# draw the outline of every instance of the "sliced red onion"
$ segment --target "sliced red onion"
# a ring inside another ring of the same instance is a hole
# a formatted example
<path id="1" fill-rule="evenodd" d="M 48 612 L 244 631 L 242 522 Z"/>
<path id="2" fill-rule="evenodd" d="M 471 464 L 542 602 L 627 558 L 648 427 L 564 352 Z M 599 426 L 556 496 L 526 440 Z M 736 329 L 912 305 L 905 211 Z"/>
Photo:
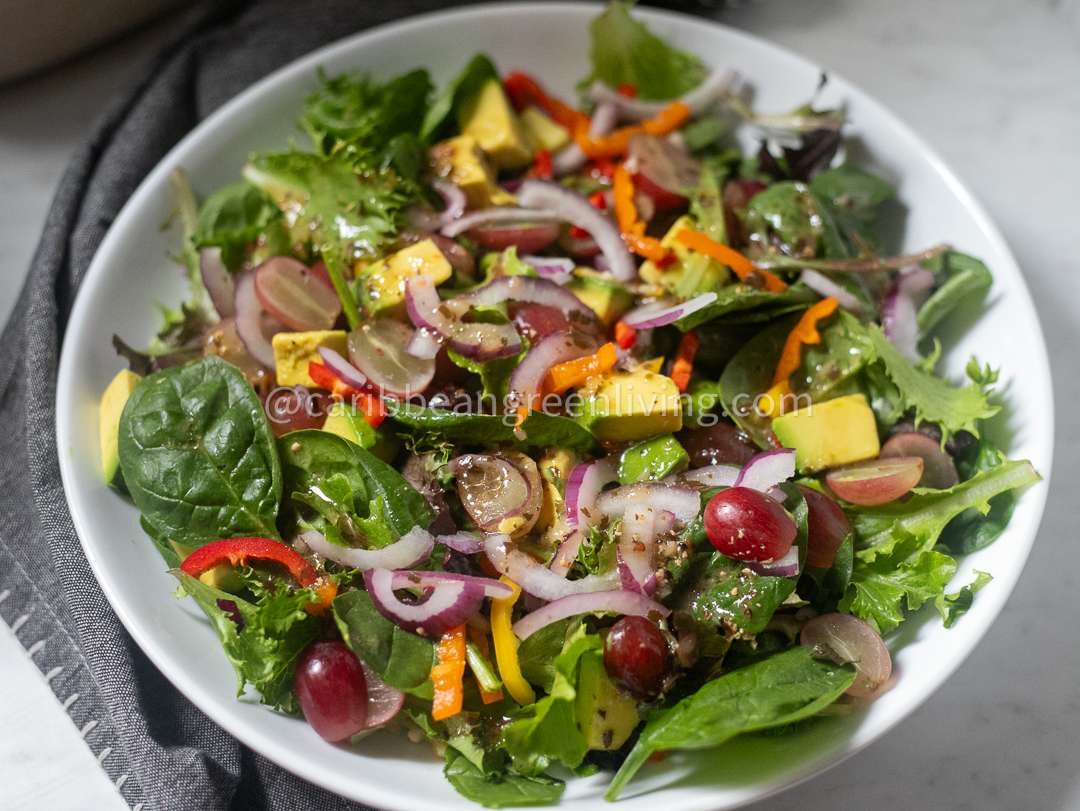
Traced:
<path id="1" fill-rule="evenodd" d="M 756 454 L 743 467 L 733 485 L 750 488 L 767 493 L 770 489 L 783 482 L 790 480 L 795 474 L 795 453 L 793 449 L 782 448 Z"/>
<path id="2" fill-rule="evenodd" d="M 799 549 L 797 545 L 793 545 L 783 557 L 776 560 L 763 562 L 751 561 L 745 562 L 746 566 L 759 575 L 782 577 L 793 577 L 799 574 Z"/>
<path id="3" fill-rule="evenodd" d="M 920 358 L 917 347 L 919 332 L 917 318 L 918 307 L 932 288 L 935 280 L 934 274 L 926 268 L 916 266 L 902 270 L 897 274 L 885 295 L 881 311 L 883 329 L 886 336 L 908 360 L 916 361 Z"/>
<path id="4" fill-rule="evenodd" d="M 522 223 L 555 222 L 562 220 L 564 216 L 559 212 L 541 206 L 531 207 L 493 207 L 479 210 L 463 216 L 444 226 L 441 230 L 442 235 L 448 237 L 455 237 L 477 226 L 494 223 L 518 222 Z"/>
<path id="5" fill-rule="evenodd" d="M 548 567 L 553 572 L 565 578 L 577 557 L 584 535 L 583 530 L 575 530 L 569 534 L 565 538 L 560 544 Z"/>
<path id="6" fill-rule="evenodd" d="M 609 460 L 600 460 L 595 462 L 580 463 L 572 470 L 565 489 L 566 521 L 569 528 L 583 530 L 596 523 L 600 516 L 596 508 L 597 500 L 604 486 L 618 480 L 614 466 Z"/>
<path id="7" fill-rule="evenodd" d="M 499 573 L 508 577 L 520 586 L 523 591 L 543 600 L 552 601 L 574 594 L 611 590 L 618 586 L 618 577 L 615 571 L 602 575 L 590 575 L 577 580 L 569 580 L 550 570 L 527 554 L 510 546 L 509 537 L 502 533 L 489 535 L 485 541 L 485 552 L 490 562 Z"/>
<path id="8" fill-rule="evenodd" d="M 277 368 L 272 346 L 264 328 L 265 320 L 263 310 L 256 294 L 254 273 L 250 270 L 242 273 L 236 283 L 235 298 L 235 326 L 237 334 L 250 355 L 262 365 L 271 369 Z"/>
<path id="9" fill-rule="evenodd" d="M 679 304 L 665 307 L 661 304 L 644 305 L 625 315 L 622 320 L 627 325 L 637 329 L 655 328 L 665 326 L 706 307 L 713 303 L 717 298 L 717 294 L 713 292 L 706 292 Z"/>
<path id="10" fill-rule="evenodd" d="M 657 536 L 670 531 L 674 528 L 677 521 L 675 514 L 668 510 L 661 510 L 655 513 L 655 531 Z"/>
<path id="11" fill-rule="evenodd" d="M 426 276 L 413 276 L 406 281 L 405 294 L 406 306 L 409 317 L 417 328 L 432 330 L 445 338 L 452 349 L 468 357 L 479 360 L 486 360 L 515 355 L 520 351 L 521 339 L 512 324 L 464 323 L 461 319 L 471 305 L 469 301 L 454 300 L 445 302 L 441 300 L 431 279 Z"/>
<path id="12" fill-rule="evenodd" d="M 297 260 L 287 256 L 273 256 L 254 269 L 255 289 L 259 301 L 267 312 L 292 329 L 300 331 L 327 330 L 332 327 L 341 313 L 342 307 L 340 299 L 328 280 L 328 275 L 315 271 Z"/>
<path id="13" fill-rule="evenodd" d="M 539 304 L 555 308 L 567 315 L 575 313 L 588 320 L 596 321 L 596 314 L 574 294 L 548 279 L 528 276 L 499 276 L 487 284 L 477 288 L 454 299 L 455 304 L 482 305 L 492 305 L 507 301 Z"/>
<path id="14" fill-rule="evenodd" d="M 561 257 L 548 257 L 527 255 L 520 258 L 529 265 L 543 278 L 561 286 L 567 283 L 572 277 L 572 272 L 576 266 L 572 259 Z"/>
<path id="15" fill-rule="evenodd" d="M 368 388 L 369 382 L 366 376 L 339 353 L 327 347 L 320 347 L 318 351 L 323 363 L 345 384 L 356 389 Z"/>
<path id="16" fill-rule="evenodd" d="M 427 559 L 431 554 L 434 544 L 434 537 L 428 532 L 418 526 L 412 529 L 391 545 L 378 549 L 367 549 L 344 547 L 330 542 L 318 531 L 306 531 L 299 536 L 312 552 L 345 567 L 364 570 L 379 568 L 393 569 L 408 568 Z"/>
<path id="17" fill-rule="evenodd" d="M 498 599 L 510 597 L 513 593 L 513 589 L 505 583 L 495 579 L 442 571 L 398 570 L 393 572 L 392 585 L 394 589 L 423 588 L 432 588 L 447 582 L 459 582 L 473 585 L 479 587 L 483 591 L 484 596 Z"/>
<path id="18" fill-rule="evenodd" d="M 595 81 L 589 89 L 589 96 L 595 102 L 615 105 L 620 118 L 632 121 L 641 121 L 655 116 L 672 103 L 672 100 L 664 101 L 647 101 L 625 96 L 600 81 Z M 737 80 L 737 75 L 733 70 L 717 68 L 696 87 L 677 100 L 689 107 L 692 115 L 696 116 L 708 108 L 718 100 L 728 94 Z"/>
<path id="19" fill-rule="evenodd" d="M 460 218 L 464 215 L 467 204 L 466 194 L 457 185 L 443 179 L 437 179 L 432 181 L 431 185 L 443 199 L 444 208 L 440 213 L 424 208 L 413 208 L 407 213 L 412 227 L 427 231 L 433 231 L 443 227 Z"/>
<path id="20" fill-rule="evenodd" d="M 656 531 L 657 515 L 655 510 L 648 506 L 630 504 L 624 513 L 620 537 L 617 548 L 617 564 L 623 589 L 649 595 L 655 591 L 656 586 L 655 571 Z"/>
<path id="21" fill-rule="evenodd" d="M 437 639 L 451 629 L 463 623 L 480 610 L 485 595 L 483 587 L 471 582 L 445 580 L 433 586 L 425 599 L 418 603 L 405 603 L 394 593 L 396 573 L 386 568 L 375 568 L 364 571 L 365 587 L 377 610 L 385 617 L 406 630 L 430 638 Z"/>
<path id="22" fill-rule="evenodd" d="M 514 634 L 523 641 L 541 629 L 563 619 L 588 613 L 608 613 L 627 616 L 652 616 L 667 617 L 671 611 L 659 603 L 641 594 L 618 590 L 572 595 L 556 600 L 527 615 L 513 625 Z"/>
<path id="23" fill-rule="evenodd" d="M 370 382 L 386 395 L 402 399 L 406 399 L 425 390 L 431 382 L 435 373 L 435 360 L 431 358 L 420 358 L 409 353 L 407 349 L 413 339 L 414 331 L 404 324 L 391 318 L 381 318 L 367 321 L 349 333 L 348 342 L 350 360 Z"/>
<path id="24" fill-rule="evenodd" d="M 217 247 L 210 247 L 199 250 L 199 265 L 201 278 L 216 311 L 221 318 L 229 318 L 235 314 L 235 282 L 233 276 L 229 271 L 222 260 L 221 249 Z"/>
<path id="25" fill-rule="evenodd" d="M 576 193 L 553 183 L 535 180 L 528 180 L 522 184 L 518 197 L 522 205 L 555 211 L 564 219 L 588 232 L 595 241 L 608 261 L 613 276 L 620 281 L 631 281 L 637 278 L 637 267 L 613 221 L 593 207 L 587 199 Z"/>
<path id="26" fill-rule="evenodd" d="M 405 697 L 404 693 L 386 684 L 378 674 L 359 657 L 357 657 L 364 673 L 367 690 L 367 715 L 365 723 L 365 731 L 386 725 L 399 713 L 404 704 Z"/>
<path id="27" fill-rule="evenodd" d="M 483 550 L 484 546 L 483 539 L 475 533 L 465 532 L 459 532 L 450 534 L 435 536 L 435 542 L 442 544 L 455 551 L 462 554 L 469 555 L 477 553 Z"/>
<path id="28" fill-rule="evenodd" d="M 729 487 L 734 485 L 741 472 L 741 468 L 733 465 L 721 464 L 715 464 L 685 472 L 680 476 L 684 480 L 698 483 L 708 487 Z"/>
<path id="29" fill-rule="evenodd" d="M 658 511 L 666 510 L 674 514 L 677 520 L 686 523 L 694 519 L 701 510 L 701 496 L 696 490 L 664 482 L 627 485 L 602 493 L 597 500 L 596 505 L 599 511 L 610 517 L 620 517 L 631 507 L 649 506 Z"/>
<path id="30" fill-rule="evenodd" d="M 571 142 L 552 157 L 552 169 L 554 174 L 559 177 L 579 171 L 587 162 L 588 158 L 577 143 Z M 617 122 L 618 112 L 616 106 L 611 103 L 602 103 L 597 105 L 590 122 L 588 133 L 589 137 L 594 139 L 602 137 L 611 132 Z"/>
<path id="31" fill-rule="evenodd" d="M 823 297 L 831 297 L 836 299 L 840 307 L 854 314 L 862 314 L 865 310 L 861 301 L 852 293 L 827 275 L 816 270 L 807 268 L 802 271 L 799 280 L 809 288 Z"/>
<path id="32" fill-rule="evenodd" d="M 437 333 L 424 327 L 415 330 L 405 351 L 418 358 L 432 359 L 436 357 L 443 344 L 444 339 Z"/>
<path id="33" fill-rule="evenodd" d="M 511 374 L 509 381 L 510 406 L 514 408 L 522 405 L 531 409 L 536 406 L 535 400 L 539 397 L 542 383 L 547 372 L 554 365 L 579 358 L 591 353 L 595 345 L 589 341 L 566 332 L 561 332 L 547 336 L 534 345 Z"/>

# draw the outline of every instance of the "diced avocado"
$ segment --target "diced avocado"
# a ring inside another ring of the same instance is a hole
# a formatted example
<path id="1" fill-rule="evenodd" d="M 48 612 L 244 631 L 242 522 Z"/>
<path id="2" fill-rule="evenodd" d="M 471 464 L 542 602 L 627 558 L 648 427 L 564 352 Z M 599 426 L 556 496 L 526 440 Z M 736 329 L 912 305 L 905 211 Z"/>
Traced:
<path id="1" fill-rule="evenodd" d="M 353 406 L 340 401 L 333 404 L 321 430 L 332 433 L 358 445 L 384 461 L 390 461 L 397 453 L 399 443 L 395 435 L 382 428 L 374 428 L 367 421 Z"/>
<path id="2" fill-rule="evenodd" d="M 458 121 L 462 133 L 472 136 L 498 169 L 511 169 L 523 167 L 532 161 L 532 150 L 526 134 L 498 79 L 492 78 L 485 82 L 474 96 L 463 104 L 459 112 Z"/>
<path id="3" fill-rule="evenodd" d="M 880 450 L 878 433 L 873 412 L 862 394 L 853 394 L 810 405 L 774 419 L 771 428 L 784 447 L 795 448 L 797 468 L 803 472 L 812 472 L 876 457 Z"/>
<path id="4" fill-rule="evenodd" d="M 483 208 L 493 205 L 513 205 L 517 199 L 497 185 L 494 172 L 487 158 L 474 137 L 466 134 L 438 143 L 431 148 L 429 155 L 435 175 L 446 179 L 460 187 L 465 194 L 470 208 Z"/>
<path id="5" fill-rule="evenodd" d="M 573 272 L 574 277 L 567 283 L 567 288 L 572 292 L 585 304 L 592 309 L 606 326 L 614 324 L 634 303 L 633 294 L 622 285 L 590 268 L 578 267 Z"/>
<path id="6" fill-rule="evenodd" d="M 536 150 L 542 149 L 553 153 L 569 143 L 570 137 L 568 130 L 556 122 L 535 106 L 529 106 L 522 111 L 519 118 L 523 128 Z"/>
<path id="7" fill-rule="evenodd" d="M 437 285 L 446 281 L 452 276 L 452 267 L 442 252 L 430 238 L 411 245 L 383 259 L 365 266 L 360 272 L 360 298 L 365 311 L 372 314 L 389 310 L 399 309 L 403 306 L 405 282 L 408 277 L 426 275 Z"/>
<path id="8" fill-rule="evenodd" d="M 570 474 L 579 459 L 572 450 L 561 448 L 548 448 L 537 463 L 542 483 L 542 502 L 541 509 L 535 528 L 542 530 L 561 524 L 565 514 L 565 487 Z"/>
<path id="9" fill-rule="evenodd" d="M 617 751 L 626 742 L 640 722 L 636 701 L 617 687 L 606 672 L 600 652 L 591 651 L 580 658 L 575 707 L 576 722 L 586 740 L 589 750 Z"/>
<path id="10" fill-rule="evenodd" d="M 121 490 L 125 490 L 122 474 L 119 466 L 118 443 L 119 422 L 124 407 L 129 397 L 141 379 L 139 375 L 125 369 L 118 373 L 105 389 L 100 402 L 99 413 L 99 432 L 102 472 L 106 483 Z"/>
<path id="11" fill-rule="evenodd" d="M 228 564 L 220 564 L 202 573 L 198 579 L 208 586 L 231 593 L 237 593 L 243 589 L 244 585 L 243 581 L 232 566 Z M 168 541 L 181 562 L 197 548 L 192 547 L 175 541 Z"/>
<path id="12" fill-rule="evenodd" d="M 284 386 L 304 385 L 309 387 L 316 385 L 308 373 L 309 362 L 321 363 L 321 357 L 318 352 L 320 347 L 326 347 L 347 356 L 347 335 L 342 329 L 304 332 L 283 332 L 273 335 L 271 342 L 275 358 L 277 384 Z"/>
<path id="13" fill-rule="evenodd" d="M 617 474 L 619 482 L 623 484 L 660 480 L 671 473 L 685 469 L 689 463 L 689 456 L 681 444 L 671 435 L 658 437 L 631 446 L 618 455 Z"/>
<path id="14" fill-rule="evenodd" d="M 680 395 L 675 383 L 668 377 L 638 366 L 635 370 L 610 372 L 595 379 L 577 392 L 584 398 L 579 419 L 601 441 L 634 441 L 676 432 L 682 428 Z"/>
<path id="15" fill-rule="evenodd" d="M 697 227 L 691 216 L 683 215 L 675 221 L 661 240 L 661 244 L 672 251 L 677 261 L 661 269 L 650 260 L 643 263 L 639 271 L 640 278 L 648 283 L 657 285 L 682 298 L 689 298 L 700 293 L 716 290 L 729 282 L 731 274 L 727 267 L 709 257 L 690 250 L 677 240 L 677 234 L 684 229 L 693 229 Z"/>

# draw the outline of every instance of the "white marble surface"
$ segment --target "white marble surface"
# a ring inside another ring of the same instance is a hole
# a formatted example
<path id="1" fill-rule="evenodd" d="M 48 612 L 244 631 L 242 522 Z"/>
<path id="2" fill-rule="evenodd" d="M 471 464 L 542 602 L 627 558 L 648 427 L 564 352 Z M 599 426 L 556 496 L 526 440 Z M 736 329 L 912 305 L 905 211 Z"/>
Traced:
<path id="1" fill-rule="evenodd" d="M 1078 218 L 1076 190 L 1080 177 L 1080 0 L 907 0 L 757 0 L 725 14 L 724 21 L 781 43 L 854 80 L 891 107 L 928 139 L 987 205 L 1021 262 L 1042 317 L 1055 374 L 1058 450 L 1048 509 L 1033 555 L 995 630 L 942 690 L 884 739 L 832 771 L 758 807 L 783 810 L 822 811 L 835 808 L 988 809 L 1080 809 L 1080 655 L 1073 615 L 1078 587 L 1075 528 L 1080 522 L 1080 501 L 1071 494 L 1080 469 L 1073 453 L 1080 435 L 1075 355 L 1080 338 Z M 63 163 L 109 95 L 127 82 L 160 35 L 160 29 L 21 85 L 0 89 L 0 171 L 5 193 L 0 199 L 0 318 L 10 309 Z M 8 629 L 0 627 L 0 808 L 123 808 L 82 741 Z"/>

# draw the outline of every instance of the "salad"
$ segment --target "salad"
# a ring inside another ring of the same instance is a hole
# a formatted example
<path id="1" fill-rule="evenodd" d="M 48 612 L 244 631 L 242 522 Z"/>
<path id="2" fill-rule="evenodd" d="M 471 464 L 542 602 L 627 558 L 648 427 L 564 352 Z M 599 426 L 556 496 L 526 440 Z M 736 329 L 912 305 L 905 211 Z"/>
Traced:
<path id="1" fill-rule="evenodd" d="M 902 208 L 888 181 L 844 159 L 844 112 L 811 102 L 786 114 L 753 109 L 743 80 L 659 39 L 616 0 L 592 23 L 591 71 L 573 94 L 557 95 L 542 76 L 499 69 L 481 53 L 439 89 L 422 68 L 390 79 L 323 75 L 298 116 L 308 144 L 251 156 L 237 180 L 198 200 L 181 172 L 173 176 L 184 237 L 178 255 L 192 286 L 145 351 L 113 338 L 128 365 L 105 390 L 100 409 L 103 475 L 141 511 L 141 524 L 186 595 L 204 610 L 236 672 L 238 692 L 254 691 L 270 709 L 304 718 L 326 742 L 349 742 L 380 728 L 400 732 L 444 757 L 446 779 L 464 796 L 489 807 L 556 803 L 571 776 L 613 771 L 606 797 L 616 799 L 656 753 L 716 747 L 734 737 L 860 709 L 895 683 L 888 639 L 914 611 L 933 603 L 947 627 L 958 621 L 992 575 L 953 585 L 958 556 L 991 544 L 1006 526 L 1020 490 L 1039 479 L 1029 462 L 1009 460 L 984 431 L 1000 407 L 993 392 L 997 371 L 972 359 L 962 383 L 938 376 L 936 328 L 992 285 L 984 263 L 944 245 L 898 256 L 883 225 Z"/>

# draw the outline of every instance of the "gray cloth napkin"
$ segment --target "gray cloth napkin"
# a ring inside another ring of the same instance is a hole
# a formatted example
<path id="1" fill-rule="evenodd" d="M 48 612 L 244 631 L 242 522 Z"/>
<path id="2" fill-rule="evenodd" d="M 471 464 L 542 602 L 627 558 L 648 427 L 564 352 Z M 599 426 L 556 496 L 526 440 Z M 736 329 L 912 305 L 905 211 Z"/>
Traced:
<path id="1" fill-rule="evenodd" d="M 277 0 L 249 4 L 217 1 L 195 10 L 177 24 L 178 37 L 144 73 L 138 85 L 107 112 L 67 169 L 56 195 L 25 287 L 0 344 L 0 616 L 23 644 L 125 800 L 135 809 L 316 808 L 359 808 L 292 775 L 239 744 L 176 691 L 139 650 L 118 621 L 91 572 L 73 528 L 60 481 L 55 434 L 55 390 L 58 356 L 67 317 L 82 277 L 111 222 L 145 175 L 185 133 L 221 104 L 260 77 L 320 45 L 385 21 L 445 5 L 437 1 Z"/>

